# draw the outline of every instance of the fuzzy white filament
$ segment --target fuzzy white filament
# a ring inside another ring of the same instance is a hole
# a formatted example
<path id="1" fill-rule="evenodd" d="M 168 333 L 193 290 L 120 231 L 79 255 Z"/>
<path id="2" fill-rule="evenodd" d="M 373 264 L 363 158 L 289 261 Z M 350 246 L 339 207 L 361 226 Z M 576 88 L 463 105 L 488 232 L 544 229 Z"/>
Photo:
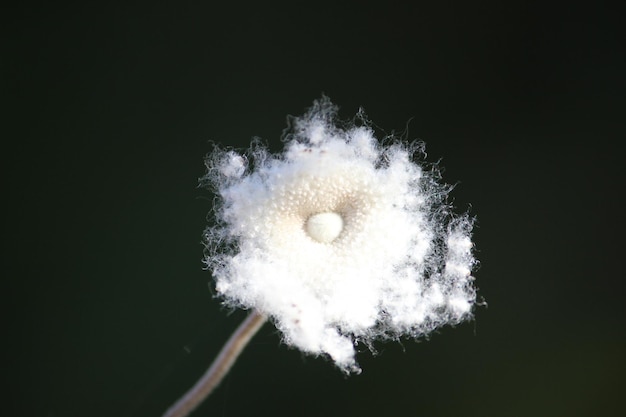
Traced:
<path id="1" fill-rule="evenodd" d="M 471 237 L 472 221 L 468 216 L 454 217 L 445 201 L 448 189 L 439 184 L 436 170 L 425 171 L 414 159 L 421 147 L 396 141 L 381 144 L 367 125 L 339 127 L 335 119 L 336 109 L 327 99 L 322 99 L 305 115 L 294 120 L 282 154 L 274 155 L 257 143 L 246 156 L 230 151 L 217 150 L 207 159 L 208 179 L 217 189 L 220 200 L 215 208 L 216 224 L 206 231 L 207 263 L 215 278 L 217 292 L 228 305 L 256 310 L 269 317 L 283 334 L 284 342 L 310 354 L 326 354 L 345 372 L 360 372 L 355 357 L 355 345 L 360 342 L 368 344 L 377 339 L 397 339 L 405 335 L 419 337 L 444 324 L 455 324 L 470 317 L 475 298 L 471 272 L 474 265 Z"/>

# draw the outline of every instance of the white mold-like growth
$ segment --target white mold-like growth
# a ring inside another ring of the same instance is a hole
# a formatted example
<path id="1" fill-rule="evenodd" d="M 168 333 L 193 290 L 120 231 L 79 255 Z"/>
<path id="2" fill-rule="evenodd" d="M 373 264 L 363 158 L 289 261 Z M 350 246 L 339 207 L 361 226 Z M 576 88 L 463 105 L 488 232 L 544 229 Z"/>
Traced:
<path id="1" fill-rule="evenodd" d="M 369 343 L 377 339 L 396 339 L 405 335 L 417 338 L 444 324 L 455 324 L 470 317 L 476 296 L 470 273 L 475 265 L 471 239 L 472 220 L 468 216 L 454 217 L 445 202 L 448 189 L 441 185 L 435 169 L 424 170 L 414 159 L 422 146 L 389 140 L 381 145 L 368 126 L 337 127 L 336 108 L 324 97 L 303 116 L 292 120 L 292 130 L 285 138 L 285 151 L 275 156 L 258 143 L 244 156 L 232 151 L 217 150 L 207 159 L 208 173 L 206 179 L 215 187 L 220 198 L 215 208 L 216 224 L 206 230 L 207 264 L 215 279 L 217 292 L 229 306 L 258 310 L 270 317 L 284 336 L 284 342 L 310 354 L 327 354 L 345 372 L 359 372 L 354 347 L 357 342 Z"/>

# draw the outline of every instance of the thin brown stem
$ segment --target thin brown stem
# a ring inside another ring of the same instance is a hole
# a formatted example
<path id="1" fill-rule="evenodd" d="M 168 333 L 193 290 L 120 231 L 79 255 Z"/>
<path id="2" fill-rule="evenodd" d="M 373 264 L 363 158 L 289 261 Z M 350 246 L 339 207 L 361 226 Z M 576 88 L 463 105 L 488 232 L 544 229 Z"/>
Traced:
<path id="1" fill-rule="evenodd" d="M 250 340 L 266 321 L 266 318 L 257 312 L 252 312 L 240 325 L 224 346 L 210 367 L 194 386 L 163 414 L 163 417 L 183 417 L 187 416 L 211 394 L 231 368 L 236 360 Z"/>

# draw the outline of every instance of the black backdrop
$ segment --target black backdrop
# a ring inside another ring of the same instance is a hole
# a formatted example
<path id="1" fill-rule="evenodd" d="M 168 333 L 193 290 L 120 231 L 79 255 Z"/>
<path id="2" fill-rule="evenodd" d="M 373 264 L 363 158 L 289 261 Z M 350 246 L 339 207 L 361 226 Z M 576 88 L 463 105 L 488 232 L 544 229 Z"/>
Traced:
<path id="1" fill-rule="evenodd" d="M 197 186 L 210 141 L 245 147 L 252 136 L 260 136 L 277 150 L 287 114 L 299 115 L 323 92 L 341 107 L 341 117 L 350 118 L 362 105 L 372 120 L 388 132 L 408 130 L 408 137 L 426 141 L 429 161 L 442 160 L 445 181 L 456 184 L 454 205 L 479 216 L 475 238 L 481 263 L 476 282 L 489 307 L 478 308 L 475 321 L 439 331 L 429 341 L 380 344 L 377 357 L 364 350 L 359 356 L 364 374 L 346 378 L 327 361 L 306 357 L 280 344 L 275 329 L 266 324 L 223 384 L 195 415 L 246 416 L 402 416 L 604 416 L 621 414 L 625 364 L 623 241 L 623 156 L 618 150 L 624 138 L 625 53 L 618 29 L 623 14 L 610 6 L 488 1 L 464 2 L 397 2 L 344 6 L 294 2 L 280 7 L 261 2 L 219 4 L 184 1 L 143 5 L 69 5 L 28 3 L 2 12 L 2 81 L 4 228 L 5 367 L 4 414 L 18 416 L 156 416 L 196 380 L 245 313 L 228 314 L 212 296 L 210 273 L 202 270 L 201 234 L 214 196 Z"/>

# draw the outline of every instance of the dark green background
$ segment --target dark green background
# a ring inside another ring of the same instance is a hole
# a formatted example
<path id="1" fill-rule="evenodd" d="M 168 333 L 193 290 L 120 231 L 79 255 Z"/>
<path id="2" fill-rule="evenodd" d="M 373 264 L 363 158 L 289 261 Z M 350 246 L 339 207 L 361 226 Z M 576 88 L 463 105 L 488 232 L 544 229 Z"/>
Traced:
<path id="1" fill-rule="evenodd" d="M 597 2 L 584 5 L 493 1 L 356 3 L 351 6 L 293 2 L 277 7 L 264 2 L 218 4 L 185 1 L 144 5 L 69 5 L 28 3 L 2 12 L 1 88 L 3 128 L 4 294 L 4 415 L 48 417 L 75 416 L 157 416 L 199 377 L 244 314 L 224 311 L 212 296 L 210 273 L 202 270 L 201 234 L 214 196 L 197 186 L 210 141 L 245 147 L 252 136 L 260 136 L 278 151 L 286 114 L 300 115 L 323 92 L 341 107 L 341 116 L 348 119 L 363 105 L 372 120 L 387 132 L 408 130 L 408 137 L 426 140 L 429 161 L 442 160 L 445 181 L 458 185 L 453 194 L 459 213 L 471 206 L 479 221 L 475 236 L 481 267 L 476 273 L 478 287 L 489 306 L 477 309 L 475 321 L 435 333 L 429 341 L 380 344 L 376 358 L 364 350 L 358 355 L 364 374 L 346 378 L 326 360 L 307 357 L 280 344 L 275 329 L 268 324 L 250 345 L 226 381 L 195 416 L 607 416 L 623 414 L 626 334 L 624 328 L 624 160 L 620 148 L 624 139 L 625 60 L 621 12 Z"/>

